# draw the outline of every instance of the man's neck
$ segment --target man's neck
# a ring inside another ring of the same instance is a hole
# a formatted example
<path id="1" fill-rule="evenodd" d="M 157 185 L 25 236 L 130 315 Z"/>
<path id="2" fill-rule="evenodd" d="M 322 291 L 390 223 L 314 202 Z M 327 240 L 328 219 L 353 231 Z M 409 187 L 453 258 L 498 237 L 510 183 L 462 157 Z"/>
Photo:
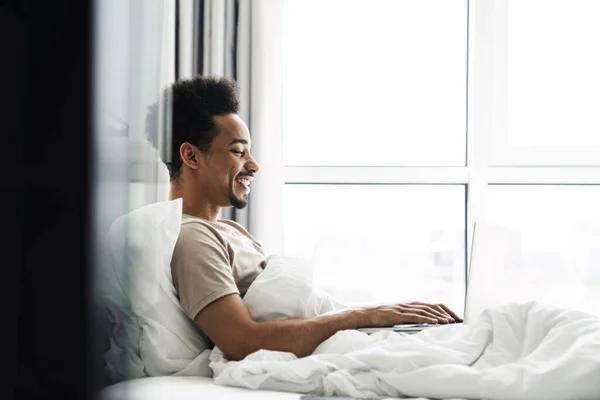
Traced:
<path id="1" fill-rule="evenodd" d="M 170 201 L 178 198 L 182 198 L 182 213 L 203 219 L 212 222 L 216 222 L 221 208 L 220 206 L 216 206 L 202 196 L 201 192 L 196 190 L 187 190 L 181 185 L 175 182 L 171 182 L 170 195 Z"/>

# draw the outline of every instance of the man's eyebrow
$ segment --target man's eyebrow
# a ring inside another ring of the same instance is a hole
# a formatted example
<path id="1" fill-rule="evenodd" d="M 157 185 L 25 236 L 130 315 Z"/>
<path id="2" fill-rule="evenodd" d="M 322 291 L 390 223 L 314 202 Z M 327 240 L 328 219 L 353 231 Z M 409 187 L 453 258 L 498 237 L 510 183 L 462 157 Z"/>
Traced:
<path id="1" fill-rule="evenodd" d="M 228 146 L 230 146 L 234 144 L 239 143 L 243 144 L 248 145 L 248 141 L 244 139 L 235 139 L 231 141 Z"/>

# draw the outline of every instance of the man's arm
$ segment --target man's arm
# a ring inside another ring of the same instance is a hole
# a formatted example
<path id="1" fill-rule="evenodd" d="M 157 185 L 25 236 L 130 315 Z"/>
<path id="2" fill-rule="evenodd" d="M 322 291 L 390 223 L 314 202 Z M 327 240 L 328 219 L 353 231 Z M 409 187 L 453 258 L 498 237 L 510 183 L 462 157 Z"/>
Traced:
<path id="1" fill-rule="evenodd" d="M 262 322 L 254 322 L 246 305 L 238 294 L 232 294 L 216 300 L 197 314 L 195 321 L 206 335 L 219 347 L 229 360 L 240 360 L 252 353 L 261 349 L 290 352 L 300 358 L 311 354 L 317 346 L 340 330 L 353 329 L 364 327 L 383 327 L 403 323 L 446 323 L 461 320 L 443 305 L 432 305 L 416 303 L 344 310 L 337 314 L 316 317 L 309 319 L 292 319 Z"/>

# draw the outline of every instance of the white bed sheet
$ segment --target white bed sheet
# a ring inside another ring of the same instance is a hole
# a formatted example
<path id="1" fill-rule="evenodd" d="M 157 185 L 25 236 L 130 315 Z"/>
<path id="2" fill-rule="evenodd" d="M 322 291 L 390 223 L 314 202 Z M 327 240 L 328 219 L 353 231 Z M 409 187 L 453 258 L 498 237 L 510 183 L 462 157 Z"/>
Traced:
<path id="1" fill-rule="evenodd" d="M 98 400 L 198 400 L 202 399 L 211 400 L 297 400 L 304 394 L 286 392 L 255 390 L 223 386 L 214 384 L 211 378 L 199 377 L 181 377 L 157 377 L 141 378 L 118 383 L 105 388 L 101 392 Z M 413 400 L 427 400 L 422 398 Z"/>
<path id="2" fill-rule="evenodd" d="M 240 400 L 277 399 L 292 399 L 297 400 L 301 394 L 254 390 L 222 386 L 214 384 L 211 378 L 201 377 L 181 377 L 154 377 L 142 378 L 121 382 L 106 388 L 101 392 L 100 400 L 192 400 L 204 399 L 217 400 L 221 399 Z"/>

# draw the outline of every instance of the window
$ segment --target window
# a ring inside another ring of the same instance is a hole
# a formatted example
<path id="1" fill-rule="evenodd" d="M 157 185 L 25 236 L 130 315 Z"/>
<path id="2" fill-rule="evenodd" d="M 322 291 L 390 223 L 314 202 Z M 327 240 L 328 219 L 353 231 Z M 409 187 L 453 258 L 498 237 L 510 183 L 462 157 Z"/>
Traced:
<path id="1" fill-rule="evenodd" d="M 600 69 L 600 32 L 594 21 L 600 19 L 600 7 L 592 0 L 517 1 L 417 0 L 286 0 L 284 4 L 283 70 L 285 187 L 284 192 L 284 233 L 286 254 L 308 257 L 313 261 L 315 284 L 350 304 L 403 301 L 417 299 L 443 302 L 462 313 L 470 240 L 474 221 L 485 219 L 499 222 L 514 230 L 519 258 L 514 263 L 538 274 L 536 278 L 552 282 L 557 267 L 573 280 L 573 288 L 586 288 L 573 304 L 600 300 L 597 279 L 600 267 L 594 248 L 600 227 L 596 209 L 600 199 L 600 129 L 595 110 L 600 109 L 600 85 L 596 71 Z M 577 250 L 555 247 L 555 243 L 577 243 Z M 546 258 L 561 266 L 544 269 Z M 557 18 L 564 25 L 561 31 L 555 29 Z M 549 291 L 535 294 L 547 300 Z"/>
<path id="2" fill-rule="evenodd" d="M 498 83 L 492 90 L 495 103 L 494 113 L 497 120 L 494 129 L 493 163 L 497 165 L 507 164 L 534 165 L 600 165 L 600 122 L 596 116 L 600 105 L 600 42 L 600 25 L 596 22 L 600 12 L 600 3 L 595 0 L 521 0 L 497 2 L 493 6 L 491 21 L 494 27 L 494 36 L 488 38 L 493 57 L 497 60 L 489 79 Z"/>
<path id="3" fill-rule="evenodd" d="M 320 0 L 286 0 L 284 7 L 283 91 L 284 161 L 286 165 L 331 166 L 335 165 L 362 166 L 389 165 L 428 166 L 465 165 L 467 26 L 467 4 L 465 0 L 376 1 Z"/>
<path id="4" fill-rule="evenodd" d="M 515 300 L 528 300 L 533 294 L 540 301 L 566 307 L 574 307 L 596 314 L 600 308 L 600 208 L 600 185 L 490 185 L 489 190 L 489 216 L 492 221 L 503 224 L 514 232 L 513 249 L 511 261 L 504 272 Z"/>
<path id="5" fill-rule="evenodd" d="M 314 284 L 334 294 L 337 299 L 348 305 L 362 305 L 374 302 L 383 302 L 427 300 L 435 301 L 441 297 L 454 309 L 462 309 L 465 279 L 464 258 L 465 189 L 463 185 L 400 185 L 313 184 L 309 185 L 286 185 L 284 193 L 284 208 L 286 240 L 286 251 L 291 255 L 310 258 L 314 269 Z"/>

